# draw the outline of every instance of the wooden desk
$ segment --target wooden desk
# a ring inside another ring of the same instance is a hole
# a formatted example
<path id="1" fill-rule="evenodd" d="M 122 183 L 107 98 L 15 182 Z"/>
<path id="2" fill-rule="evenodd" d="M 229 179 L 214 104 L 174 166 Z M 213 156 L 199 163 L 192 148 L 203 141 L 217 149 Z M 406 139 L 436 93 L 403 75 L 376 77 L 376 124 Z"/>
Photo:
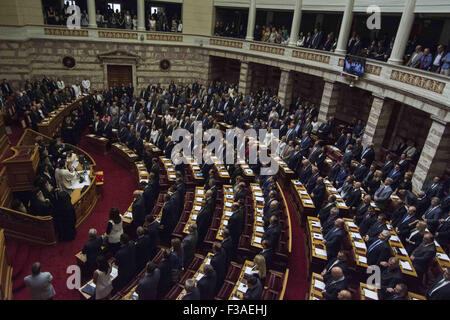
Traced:
<path id="1" fill-rule="evenodd" d="M 330 195 L 334 195 L 336 198 L 336 206 L 340 209 L 341 213 L 343 210 L 343 214 L 348 214 L 348 211 L 349 209 L 345 202 L 335 187 L 331 184 L 329 180 L 324 180 L 324 181 L 328 196 Z"/>
<path id="2" fill-rule="evenodd" d="M 153 157 L 158 157 L 162 154 L 162 150 L 160 149 L 152 143 L 148 142 L 144 140 L 144 147 L 149 148 L 150 148 L 152 153 Z"/>
<path id="3" fill-rule="evenodd" d="M 43 119 L 38 125 L 38 131 L 43 134 L 49 137 L 53 137 L 57 133 L 60 131 L 64 118 L 72 113 L 72 111 L 78 107 L 80 102 L 82 102 L 90 97 L 89 94 L 88 96 L 84 96 L 77 99 L 68 104 L 59 106 L 58 108 L 50 113 L 48 117 Z"/>
<path id="4" fill-rule="evenodd" d="M 171 160 L 162 156 L 160 156 L 160 160 L 162 163 L 164 167 L 167 174 L 167 178 L 169 182 L 176 182 L 175 167 Z"/>
<path id="5" fill-rule="evenodd" d="M 193 205 L 188 219 L 183 230 L 183 233 L 188 234 L 188 229 L 191 224 L 196 223 L 197 218 L 200 211 L 204 202 L 205 202 L 205 192 L 206 194 L 204 187 L 196 187 L 195 189 Z"/>
<path id="6" fill-rule="evenodd" d="M 252 194 L 254 213 L 253 227 L 253 231 L 251 241 L 251 246 L 258 248 L 262 248 L 262 238 L 264 234 L 264 223 L 263 219 L 264 213 L 264 199 L 261 187 L 256 183 L 251 183 L 250 186 Z"/>
<path id="7" fill-rule="evenodd" d="M 184 157 L 188 163 L 189 166 L 192 173 L 193 178 L 196 185 L 201 184 L 203 184 L 205 179 L 204 180 L 203 174 L 200 168 L 200 165 L 196 162 L 194 158 L 190 156 L 184 156 Z"/>
<path id="8" fill-rule="evenodd" d="M 450 267 L 450 261 L 449 257 L 439 243 L 435 240 L 434 242 L 436 247 L 436 255 L 435 259 L 440 267 L 441 271 L 443 271 L 445 267 Z"/>
<path id="9" fill-rule="evenodd" d="M 353 253 L 355 262 L 356 265 L 360 267 L 365 269 L 368 267 L 367 260 L 367 248 L 365 242 L 360 234 L 359 229 L 355 223 L 353 219 L 344 218 L 345 226 L 352 248 Z"/>
<path id="10" fill-rule="evenodd" d="M 243 300 L 244 295 L 248 288 L 244 277 L 246 274 L 249 275 L 255 273 L 250 270 L 254 267 L 254 265 L 253 261 L 247 260 L 246 260 L 243 265 L 241 272 L 233 290 L 230 295 L 229 300 Z"/>
<path id="11" fill-rule="evenodd" d="M 323 278 L 320 274 L 316 273 L 312 273 L 311 280 L 310 288 L 308 298 L 310 300 L 324 300 L 323 295 L 322 293 L 325 286 L 325 284 Z"/>
<path id="12" fill-rule="evenodd" d="M 323 242 L 323 237 L 322 233 L 320 229 L 321 225 L 319 219 L 315 217 L 307 217 L 308 234 L 309 246 L 309 250 L 311 259 L 311 262 L 313 257 L 326 263 L 327 259 L 326 246 Z"/>
<path id="13" fill-rule="evenodd" d="M 107 148 L 109 141 L 107 138 L 95 135 L 96 134 L 89 134 L 85 136 L 85 138 L 87 142 L 88 150 L 91 152 L 96 152 L 105 155 L 108 153 Z"/>
<path id="14" fill-rule="evenodd" d="M 234 197 L 233 192 L 233 187 L 230 185 L 224 185 L 223 188 L 224 199 L 223 210 L 219 228 L 218 227 L 216 238 L 219 242 L 223 240 L 223 235 L 222 237 L 223 230 L 227 227 L 229 218 L 231 217 L 232 213 L 231 209 L 233 202 Z"/>
<path id="15" fill-rule="evenodd" d="M 282 182 L 291 180 L 294 176 L 294 174 L 295 174 L 293 170 L 289 168 L 286 162 L 278 156 L 272 156 L 272 159 L 278 163 L 279 169 L 278 173 L 281 178 L 281 180 Z"/>
<path id="16" fill-rule="evenodd" d="M 138 182 L 138 187 L 141 188 L 141 183 L 146 184 L 148 184 L 150 179 L 150 175 L 143 161 L 136 161 L 135 164 L 135 168 L 137 176 Z"/>
<path id="17" fill-rule="evenodd" d="M 114 159 L 126 167 L 131 171 L 135 168 L 134 162 L 138 159 L 138 155 L 134 153 L 134 151 L 129 149 L 125 144 L 117 142 L 118 143 L 113 143 L 111 146 L 111 154 Z"/>
<path id="18" fill-rule="evenodd" d="M 331 145 L 328 145 L 326 146 L 327 150 L 327 154 L 331 159 L 335 161 L 339 161 L 342 160 L 343 156 L 344 156 L 341 150 L 339 149 L 335 146 Z"/>
<path id="19" fill-rule="evenodd" d="M 360 283 L 360 294 L 361 300 L 379 300 L 379 296 L 377 288 L 372 286 L 368 286 L 368 285 L 364 283 Z"/>
<path id="20" fill-rule="evenodd" d="M 298 180 L 290 179 L 290 189 L 292 190 L 291 194 L 293 195 L 294 204 L 295 204 L 297 208 L 296 213 L 297 211 L 297 216 L 300 222 L 303 226 L 305 225 L 307 216 L 315 216 L 315 207 L 310 196 L 307 191 L 305 186 Z"/>
<path id="21" fill-rule="evenodd" d="M 403 274 L 415 278 L 419 277 L 418 276 L 414 268 L 411 260 L 400 239 L 392 226 L 387 222 L 387 226 L 392 236 L 389 239 L 389 243 L 391 247 L 393 253 L 399 260 L 399 264 Z"/>

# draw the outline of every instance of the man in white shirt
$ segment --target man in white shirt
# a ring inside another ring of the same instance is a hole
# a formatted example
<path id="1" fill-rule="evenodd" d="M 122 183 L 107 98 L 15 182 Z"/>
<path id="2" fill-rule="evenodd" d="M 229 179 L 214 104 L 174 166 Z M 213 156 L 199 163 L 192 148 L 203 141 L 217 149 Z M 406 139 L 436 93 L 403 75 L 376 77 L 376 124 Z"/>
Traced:
<path id="1" fill-rule="evenodd" d="M 75 84 L 72 86 L 74 91 L 75 97 L 77 99 L 81 93 L 81 90 L 79 82 L 78 84 Z"/>
<path id="2" fill-rule="evenodd" d="M 63 81 L 60 79 L 58 79 L 57 82 L 57 86 L 59 90 L 63 90 L 65 88 L 65 84 L 64 81 Z"/>
<path id="3" fill-rule="evenodd" d="M 51 283 L 53 279 L 52 275 L 48 272 L 41 272 L 41 267 L 39 262 L 35 262 L 32 266 L 32 274 L 25 277 L 24 279 L 25 285 L 29 288 L 32 301 L 33 300 L 52 300 L 55 294 L 55 291 Z"/>
<path id="4" fill-rule="evenodd" d="M 67 192 L 71 195 L 72 189 L 73 180 L 75 179 L 76 175 L 76 174 L 70 165 L 68 170 L 66 165 L 63 160 L 61 163 L 60 161 L 60 167 L 55 170 L 55 177 L 56 183 L 58 188 Z"/>
<path id="5" fill-rule="evenodd" d="M 441 65 L 441 61 L 444 57 L 444 47 L 441 45 L 440 44 L 437 48 L 437 52 L 432 64 L 431 69 L 432 72 L 440 72 Z"/>

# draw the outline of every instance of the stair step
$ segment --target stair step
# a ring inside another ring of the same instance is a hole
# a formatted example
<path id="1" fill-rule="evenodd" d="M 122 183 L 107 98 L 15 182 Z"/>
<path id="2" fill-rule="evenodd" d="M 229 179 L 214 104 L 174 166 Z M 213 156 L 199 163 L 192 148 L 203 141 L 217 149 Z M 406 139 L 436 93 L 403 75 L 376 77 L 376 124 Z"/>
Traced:
<path id="1" fill-rule="evenodd" d="M 30 249 L 29 245 L 25 244 L 20 244 L 18 248 L 14 258 L 11 262 L 13 266 L 13 271 L 12 280 L 16 280 L 17 276 L 21 274 L 24 269 L 28 268 L 27 263 L 29 257 Z"/>

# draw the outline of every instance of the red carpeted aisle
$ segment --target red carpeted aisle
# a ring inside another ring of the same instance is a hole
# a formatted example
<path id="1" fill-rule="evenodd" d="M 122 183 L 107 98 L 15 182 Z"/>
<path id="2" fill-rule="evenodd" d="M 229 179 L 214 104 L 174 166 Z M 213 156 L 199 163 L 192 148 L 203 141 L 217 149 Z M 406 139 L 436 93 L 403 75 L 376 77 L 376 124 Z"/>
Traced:
<path id="1" fill-rule="evenodd" d="M 292 251 L 289 260 L 289 274 L 286 291 L 285 292 L 284 300 L 304 300 L 309 287 L 309 283 L 307 279 L 306 269 L 305 250 L 303 239 L 304 230 L 300 227 L 293 207 L 290 201 L 290 196 L 282 189 L 285 199 L 287 199 L 287 204 L 289 209 L 292 228 Z"/>
<path id="2" fill-rule="evenodd" d="M 127 209 L 132 200 L 132 194 L 137 186 L 134 175 L 108 156 L 99 155 L 95 153 L 90 153 L 97 165 L 96 170 L 104 172 L 103 198 L 99 200 L 94 210 L 89 217 L 84 222 L 79 229 L 75 240 L 68 243 L 60 243 L 52 247 L 45 247 L 33 246 L 13 240 L 8 240 L 7 244 L 8 254 L 11 258 L 14 270 L 14 299 L 30 299 L 29 294 L 23 283 L 23 278 L 30 273 L 31 264 L 36 261 L 41 262 L 43 271 L 49 271 L 54 277 L 53 283 L 56 293 L 55 299 L 79 299 L 79 295 L 77 290 L 71 290 L 67 289 L 66 284 L 67 277 L 66 270 L 69 265 L 76 264 L 75 255 L 83 246 L 88 239 L 88 230 L 93 227 L 102 235 L 105 231 L 110 207 L 115 206 L 122 212 Z M 83 138 L 80 147 L 83 148 Z"/>

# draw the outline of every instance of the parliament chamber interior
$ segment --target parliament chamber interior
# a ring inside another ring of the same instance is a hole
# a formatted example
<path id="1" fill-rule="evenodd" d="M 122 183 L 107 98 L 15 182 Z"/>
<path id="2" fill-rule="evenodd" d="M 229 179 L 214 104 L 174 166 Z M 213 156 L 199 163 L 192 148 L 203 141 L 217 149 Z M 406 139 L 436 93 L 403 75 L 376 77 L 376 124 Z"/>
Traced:
<path id="1" fill-rule="evenodd" d="M 433 0 L 332 0 L 26 0 L 1 0 L 0 13 L 0 300 L 450 300 L 450 1 Z"/>

